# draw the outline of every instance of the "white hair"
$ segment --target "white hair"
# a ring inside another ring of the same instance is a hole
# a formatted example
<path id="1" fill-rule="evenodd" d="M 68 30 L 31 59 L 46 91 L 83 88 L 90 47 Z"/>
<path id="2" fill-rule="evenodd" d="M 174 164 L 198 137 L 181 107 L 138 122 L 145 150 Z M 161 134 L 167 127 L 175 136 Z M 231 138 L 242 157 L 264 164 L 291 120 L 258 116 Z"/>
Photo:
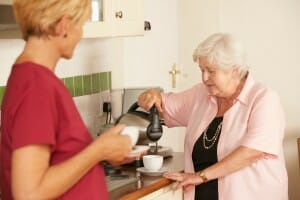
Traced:
<path id="1" fill-rule="evenodd" d="M 248 68 L 246 64 L 246 54 L 243 45 L 230 34 L 220 33 L 215 33 L 199 44 L 195 50 L 194 49 L 193 58 L 194 62 L 197 62 L 202 59 L 206 59 L 209 63 L 217 67 L 229 70 L 236 67 L 239 71 L 241 77 L 247 72 Z"/>

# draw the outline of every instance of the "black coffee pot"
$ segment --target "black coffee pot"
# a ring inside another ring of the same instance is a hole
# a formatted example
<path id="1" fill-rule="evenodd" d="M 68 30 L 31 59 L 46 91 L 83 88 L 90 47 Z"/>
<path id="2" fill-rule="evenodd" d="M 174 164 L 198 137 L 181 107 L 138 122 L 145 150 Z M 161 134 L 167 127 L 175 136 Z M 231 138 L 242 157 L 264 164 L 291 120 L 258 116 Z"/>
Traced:
<path id="1" fill-rule="evenodd" d="M 137 102 L 136 102 L 128 109 L 127 113 L 126 113 L 122 115 L 116 120 L 116 124 L 120 123 L 129 126 L 136 126 L 141 127 L 141 130 L 145 127 L 144 131 L 142 131 L 140 131 L 139 139 L 138 144 L 148 144 L 149 140 L 153 142 L 157 142 L 161 137 L 163 132 L 163 127 L 164 123 L 162 119 L 160 119 L 158 112 L 154 104 L 149 113 L 141 110 L 137 110 L 140 108 Z M 145 139 L 149 139 L 146 142 Z"/>

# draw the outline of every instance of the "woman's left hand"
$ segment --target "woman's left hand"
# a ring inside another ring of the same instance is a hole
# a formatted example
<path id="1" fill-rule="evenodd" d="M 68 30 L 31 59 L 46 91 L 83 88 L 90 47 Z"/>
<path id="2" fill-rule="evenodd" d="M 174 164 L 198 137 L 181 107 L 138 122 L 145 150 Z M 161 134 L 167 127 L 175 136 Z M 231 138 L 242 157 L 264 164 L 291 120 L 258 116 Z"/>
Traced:
<path id="1" fill-rule="evenodd" d="M 165 173 L 163 176 L 168 179 L 174 180 L 179 182 L 178 183 L 175 189 L 176 190 L 182 187 L 183 187 L 185 192 L 193 188 L 193 186 L 194 186 L 198 185 L 202 183 L 202 180 L 197 174 L 193 173 Z"/>
<path id="2" fill-rule="evenodd" d="M 111 161 L 107 161 L 113 166 L 118 166 L 124 164 L 130 163 L 136 160 L 142 159 L 141 158 L 145 155 L 147 155 L 147 151 L 143 151 L 145 152 L 141 152 L 133 156 L 129 156 L 129 155 L 122 160 L 122 161 L 117 162 Z M 137 148 L 134 145 L 133 149 Z"/>
<path id="3" fill-rule="evenodd" d="M 123 159 L 124 160 L 118 161 L 108 161 L 109 164 L 113 166 L 118 166 L 129 163 L 134 162 L 132 161 L 136 160 L 136 157 L 128 157 L 128 156 Z"/>

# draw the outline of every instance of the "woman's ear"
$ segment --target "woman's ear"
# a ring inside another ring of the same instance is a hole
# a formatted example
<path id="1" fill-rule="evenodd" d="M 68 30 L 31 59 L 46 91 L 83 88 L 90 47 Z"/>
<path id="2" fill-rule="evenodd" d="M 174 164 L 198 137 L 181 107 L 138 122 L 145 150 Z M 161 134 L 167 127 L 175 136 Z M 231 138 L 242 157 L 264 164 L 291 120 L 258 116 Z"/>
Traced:
<path id="1" fill-rule="evenodd" d="M 70 23 L 71 22 L 69 18 L 65 15 L 57 22 L 55 29 L 55 32 L 57 36 L 64 37 L 64 38 L 68 36 L 67 35 Z"/>

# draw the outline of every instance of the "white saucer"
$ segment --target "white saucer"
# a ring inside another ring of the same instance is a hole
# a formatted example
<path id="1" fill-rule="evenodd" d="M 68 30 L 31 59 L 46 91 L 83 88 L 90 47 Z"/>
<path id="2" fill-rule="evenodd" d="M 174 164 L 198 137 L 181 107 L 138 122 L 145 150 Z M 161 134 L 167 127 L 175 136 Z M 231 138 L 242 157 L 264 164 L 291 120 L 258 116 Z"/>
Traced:
<path id="1" fill-rule="evenodd" d="M 150 171 L 144 167 L 140 167 L 136 169 L 137 171 L 146 175 L 151 176 L 160 176 L 164 174 L 166 171 L 167 173 L 167 169 L 163 167 L 157 171 Z"/>
<path id="2" fill-rule="evenodd" d="M 132 151 L 130 152 L 128 156 L 131 157 L 138 156 L 142 153 L 147 151 L 150 147 L 146 145 L 136 145 Z"/>

